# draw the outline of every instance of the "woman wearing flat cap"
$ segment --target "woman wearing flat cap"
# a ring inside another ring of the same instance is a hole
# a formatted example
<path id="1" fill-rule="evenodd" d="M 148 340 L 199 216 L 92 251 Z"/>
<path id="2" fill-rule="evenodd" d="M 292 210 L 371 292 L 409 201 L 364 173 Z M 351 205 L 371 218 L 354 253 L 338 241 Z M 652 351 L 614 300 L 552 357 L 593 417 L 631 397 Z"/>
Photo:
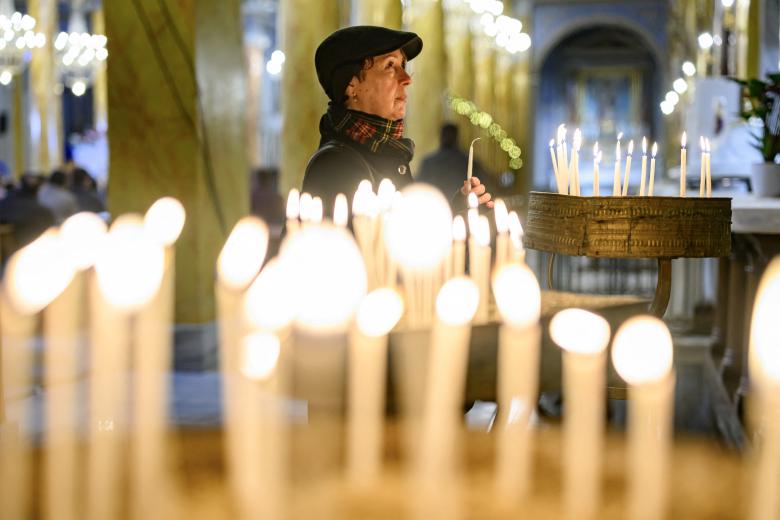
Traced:
<path id="1" fill-rule="evenodd" d="M 403 137 L 403 120 L 406 110 L 407 88 L 413 80 L 406 70 L 406 62 L 417 56 L 422 49 L 422 40 L 414 33 L 371 26 L 354 26 L 335 31 L 319 45 L 315 55 L 315 64 L 319 82 L 330 99 L 327 111 L 320 120 L 321 141 L 318 149 L 309 161 L 304 178 L 302 191 L 321 197 L 326 211 L 330 212 L 337 194 L 342 193 L 351 199 L 361 181 L 367 179 L 377 188 L 382 179 L 389 178 L 399 190 L 413 182 L 409 166 L 414 150 L 413 140 Z M 470 191 L 478 194 L 480 203 L 493 207 L 490 195 L 476 177 L 472 177 L 471 187 L 466 180 L 460 192 L 465 204 L 465 196 Z"/>

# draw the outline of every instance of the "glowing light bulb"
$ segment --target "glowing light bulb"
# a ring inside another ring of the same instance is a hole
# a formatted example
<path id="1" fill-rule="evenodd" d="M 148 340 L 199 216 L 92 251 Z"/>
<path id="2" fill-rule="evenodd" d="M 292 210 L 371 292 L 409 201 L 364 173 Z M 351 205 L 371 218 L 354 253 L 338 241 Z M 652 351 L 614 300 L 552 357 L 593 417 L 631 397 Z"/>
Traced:
<path id="1" fill-rule="evenodd" d="M 537 323 L 539 319 L 541 306 L 541 295 L 538 282 L 534 274 L 526 264 L 506 264 L 500 268 L 494 277 L 492 284 L 493 291 L 498 309 L 504 321 L 518 327 L 525 327 Z"/>
<path id="2" fill-rule="evenodd" d="M 243 218 L 235 225 L 221 251 L 217 261 L 217 272 L 219 281 L 231 289 L 238 290 L 245 288 L 252 280 L 261 268 L 267 252 L 268 240 L 269 235 L 267 225 L 261 219 L 251 216 Z"/>
<path id="3" fill-rule="evenodd" d="M 80 212 L 66 219 L 60 227 L 60 236 L 75 267 L 82 270 L 87 269 L 94 265 L 104 244 L 107 230 L 106 223 L 93 212 Z"/>
<path id="4" fill-rule="evenodd" d="M 244 304 L 245 315 L 250 323 L 256 327 L 267 330 L 277 331 L 289 325 L 295 316 L 295 297 L 289 267 L 276 256 L 267 263 L 249 287 L 245 295 Z"/>
<path id="5" fill-rule="evenodd" d="M 395 290 L 388 288 L 379 288 L 369 293 L 363 300 L 358 309 L 356 319 L 358 329 L 367 336 L 378 337 L 389 333 L 398 322 L 403 314 L 404 308 L 403 300 Z"/>
<path id="6" fill-rule="evenodd" d="M 6 70 L 3 70 L 0 74 L 0 84 L 5 85 L 9 85 L 13 78 L 13 76 L 10 71 Z"/>
<path id="7" fill-rule="evenodd" d="M 607 347 L 610 337 L 610 328 L 608 323 L 603 317 L 583 309 L 571 308 L 559 312 L 551 319 L 549 328 L 551 337 L 555 343 L 565 350 L 570 352 L 586 354 L 595 354 L 601 352 Z"/>
<path id="8" fill-rule="evenodd" d="M 622 378 L 630 384 L 635 385 L 657 381 L 666 376 L 671 369 L 673 361 L 673 351 L 671 334 L 662 320 L 652 316 L 636 316 L 623 323 L 615 335 L 612 348 L 612 359 L 615 369 Z"/>
<path id="9" fill-rule="evenodd" d="M 469 278 L 463 277 L 457 277 L 451 279 L 442 286 L 437 296 L 436 303 L 436 311 L 438 319 L 447 324 L 455 326 L 463 325 L 471 321 L 477 309 L 479 298 L 479 291 L 476 285 Z"/>
<path id="10" fill-rule="evenodd" d="M 112 304 L 125 311 L 135 311 L 150 301 L 159 288 L 163 276 L 164 264 L 164 255 L 162 247 L 152 242 L 144 231 L 143 220 L 139 215 L 130 214 L 122 216 L 114 222 L 105 239 L 105 246 L 101 250 L 95 263 L 98 285 L 105 298 Z"/>
<path id="11" fill-rule="evenodd" d="M 244 376 L 250 379 L 260 381 L 265 380 L 272 376 L 277 366 L 280 353 L 280 343 L 279 339 L 275 334 L 267 332 L 257 332 L 245 336 L 242 341 L 242 350 L 241 371 Z"/>
<path id="12" fill-rule="evenodd" d="M 449 204 L 439 190 L 427 184 L 420 183 L 410 185 L 402 190 L 402 198 L 392 207 L 385 233 L 385 241 L 391 256 L 403 267 L 415 269 L 431 269 L 439 265 L 449 251 L 451 244 L 452 215 Z"/>
<path id="13" fill-rule="evenodd" d="M 71 90 L 74 95 L 78 97 L 82 96 L 86 91 L 86 84 L 82 81 L 76 81 L 71 85 Z"/>
<path id="14" fill-rule="evenodd" d="M 147 211 L 144 218 L 144 224 L 145 230 L 153 241 L 163 246 L 168 246 L 173 244 L 178 238 L 183 228 L 186 218 L 186 214 L 183 206 L 178 200 L 172 197 L 163 197 L 154 202 Z"/>
<path id="15" fill-rule="evenodd" d="M 15 253 L 10 259 L 6 269 L 5 280 L 7 293 L 15 308 L 22 313 L 29 314 L 37 313 L 52 302 L 65 290 L 75 274 L 75 266 L 67 260 L 65 246 L 56 230 L 50 229 L 35 240 Z"/>
<path id="16" fill-rule="evenodd" d="M 352 235 L 344 229 L 325 223 L 319 226 L 306 228 L 286 239 L 282 245 L 280 258 L 295 275 L 293 279 L 293 290 L 297 303 L 296 323 L 303 328 L 315 332 L 325 333 L 342 330 L 351 318 L 366 292 L 367 284 L 367 275 L 362 256 Z"/>

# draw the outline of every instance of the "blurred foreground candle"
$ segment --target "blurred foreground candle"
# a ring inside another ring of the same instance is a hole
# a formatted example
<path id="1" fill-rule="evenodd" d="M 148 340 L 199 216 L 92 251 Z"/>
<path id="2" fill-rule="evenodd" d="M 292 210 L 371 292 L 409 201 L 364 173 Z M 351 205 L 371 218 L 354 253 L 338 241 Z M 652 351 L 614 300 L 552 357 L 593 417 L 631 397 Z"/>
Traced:
<path id="1" fill-rule="evenodd" d="M 701 152 L 700 155 L 700 176 L 699 197 L 705 197 L 706 179 L 706 150 L 704 137 L 700 136 L 699 144 Z"/>
<path id="2" fill-rule="evenodd" d="M 621 152 L 620 141 L 622 137 L 622 132 L 618 134 L 617 139 L 615 151 L 615 164 L 614 168 L 613 189 L 613 196 L 619 196 L 621 193 L 621 179 L 620 175 L 621 171 Z"/>
<path id="3" fill-rule="evenodd" d="M 557 163 L 561 182 L 560 187 L 560 194 L 566 194 L 569 192 L 569 179 L 568 162 L 566 144 L 565 140 L 567 131 L 565 125 L 561 124 L 558 128 L 557 137 Z"/>
<path id="4" fill-rule="evenodd" d="M 654 142 L 652 149 L 651 156 L 650 176 L 649 181 L 648 192 L 648 196 L 653 196 L 654 186 L 655 168 L 657 149 L 657 142 Z"/>
<path id="5" fill-rule="evenodd" d="M 523 245 L 523 229 L 517 212 L 511 211 L 509 214 L 509 231 L 511 247 L 511 251 L 509 261 L 516 263 L 521 263 L 525 262 L 525 251 Z"/>
<path id="6" fill-rule="evenodd" d="M 349 374 L 347 474 L 351 484 L 370 487 L 376 483 L 381 473 L 383 450 L 383 421 L 385 410 L 387 359 L 387 335 L 402 317 L 403 303 L 399 294 L 392 289 L 380 288 L 370 293 L 365 297 L 358 310 L 355 325 L 351 331 L 348 363 Z"/>
<path id="7" fill-rule="evenodd" d="M 664 322 L 652 316 L 638 316 L 625 321 L 615 334 L 612 350 L 612 361 L 617 372 L 628 384 L 628 472 L 629 480 L 628 503 L 628 518 L 653 520 L 667 518 L 667 505 L 670 450 L 672 437 L 674 384 L 672 338 Z"/>
<path id="8" fill-rule="evenodd" d="M 390 256 L 399 264 L 403 281 L 403 291 L 406 308 L 406 325 L 412 328 L 428 327 L 431 323 L 436 296 L 442 284 L 443 272 L 443 262 L 447 259 L 452 243 L 451 227 L 454 223 L 449 204 L 439 190 L 429 185 L 420 183 L 411 185 L 401 190 L 402 198 L 393 206 L 384 236 Z"/>
<path id="9" fill-rule="evenodd" d="M 300 225 L 299 219 L 300 209 L 300 195 L 298 190 L 293 188 L 289 191 L 286 206 L 286 233 L 289 234 L 293 233 L 299 229 Z"/>
<path id="10" fill-rule="evenodd" d="M 467 179 L 470 185 L 471 180 L 473 172 L 473 164 L 474 146 L 476 142 L 481 139 L 478 137 L 471 141 L 469 149 L 468 161 L 467 170 Z"/>
<path id="11" fill-rule="evenodd" d="M 634 144 L 634 140 L 630 140 L 628 145 L 626 161 L 625 168 L 625 172 L 622 187 L 621 196 L 627 196 L 628 190 L 632 158 Z"/>
<path id="12" fill-rule="evenodd" d="M 148 304 L 160 288 L 164 267 L 164 253 L 159 244 L 153 243 L 145 232 L 143 220 L 139 215 L 129 214 L 116 219 L 105 240 L 105 244 L 95 264 L 95 283 L 91 289 L 91 320 L 90 436 L 88 470 L 87 517 L 92 519 L 113 518 L 119 516 L 122 467 L 121 463 L 122 441 L 126 434 L 128 411 L 127 401 L 131 316 Z"/>
<path id="13" fill-rule="evenodd" d="M 550 323 L 550 335 L 554 342 L 563 349 L 563 390 L 565 403 L 563 443 L 565 510 L 568 518 L 595 519 L 600 506 L 602 471 L 601 466 L 604 438 L 606 375 L 606 350 L 610 337 L 610 327 L 605 318 L 581 309 L 567 309 L 555 314 Z"/>
<path id="14" fill-rule="evenodd" d="M 47 312 L 48 323 L 44 323 L 44 336 L 52 342 L 52 332 L 69 333 L 58 340 L 64 343 L 49 346 L 59 352 L 72 346 L 74 324 L 69 313 L 73 311 L 67 303 L 72 303 L 71 292 L 67 290 L 74 274 L 74 265 L 69 262 L 58 232 L 51 228 L 31 243 L 18 251 L 12 256 L 6 268 L 0 304 L 0 322 L 2 329 L 1 369 L 0 382 L 2 386 L 0 409 L 0 518 L 31 518 L 33 513 L 30 509 L 32 457 L 30 442 L 24 427 L 31 419 L 29 406 L 20 405 L 16 414 L 4 415 L 5 400 L 10 396 L 16 402 L 33 387 L 33 360 L 36 314 L 61 297 L 65 290 L 70 301 L 55 305 L 53 311 Z M 58 490 L 54 497 L 58 505 L 66 508 L 62 514 L 72 513 L 72 496 L 65 496 Z M 56 412 L 50 400 L 47 404 L 47 418 L 50 422 Z M 61 461 L 66 454 L 60 450 L 57 454 Z M 60 415 L 57 415 L 58 426 L 63 427 Z M 51 447 L 51 438 L 47 438 L 47 447 Z M 47 379 L 51 378 L 53 371 L 47 374 Z M 64 470 L 74 470 L 73 466 Z"/>
<path id="15" fill-rule="evenodd" d="M 712 186 L 711 163 L 711 146 L 709 138 L 705 138 L 705 144 L 706 174 L 705 172 L 706 180 L 706 197 L 712 197 Z"/>
<path id="16" fill-rule="evenodd" d="M 680 184 L 679 197 L 686 197 L 686 177 L 687 155 L 686 145 L 687 135 L 684 131 L 681 138 L 681 148 L 680 155 L 681 159 L 680 174 Z"/>
<path id="17" fill-rule="evenodd" d="M 508 263 L 498 270 L 493 280 L 493 291 L 502 321 L 499 334 L 497 381 L 498 416 L 497 420 L 496 485 L 501 498 L 508 501 L 521 501 L 527 494 L 530 480 L 531 448 L 530 422 L 538 399 L 539 352 L 541 335 L 539 320 L 541 300 L 539 285 L 532 271 L 524 264 Z"/>
<path id="18" fill-rule="evenodd" d="M 646 137 L 643 137 L 642 144 L 642 157 L 641 168 L 640 189 L 639 196 L 645 196 L 646 188 L 646 178 L 647 156 L 647 142 Z"/>
<path id="19" fill-rule="evenodd" d="M 599 178 L 599 167 L 601 159 L 601 153 L 598 147 L 598 142 L 595 142 L 593 149 L 593 169 L 594 173 L 593 182 L 593 196 L 599 196 L 600 181 Z"/>
<path id="20" fill-rule="evenodd" d="M 464 276 L 465 266 L 465 250 L 466 230 L 465 221 L 461 215 L 457 215 L 453 218 L 452 233 L 453 240 L 452 249 L 452 260 L 453 262 L 452 277 Z"/>
<path id="21" fill-rule="evenodd" d="M 335 225 L 343 228 L 347 226 L 348 220 L 348 202 L 346 197 L 343 193 L 339 193 L 336 197 L 334 204 L 334 208 L 333 221 Z"/>
<path id="22" fill-rule="evenodd" d="M 476 248 L 470 252 L 471 267 L 470 276 L 478 288 L 480 297 L 477 310 L 474 319 L 475 323 L 484 323 L 488 321 L 489 304 L 490 294 L 490 272 L 491 268 L 490 261 L 491 256 L 490 237 L 490 229 L 489 222 L 486 216 L 482 215 L 479 218 L 479 226 L 476 232 L 475 240 Z"/>
<path id="23" fill-rule="evenodd" d="M 509 254 L 509 217 L 505 202 L 501 199 L 496 199 L 494 209 L 494 214 L 496 230 L 496 243 L 494 267 L 492 268 L 496 271 L 508 260 Z"/>
<path id="24" fill-rule="evenodd" d="M 758 440 L 752 453 L 752 477 L 750 481 L 750 520 L 776 519 L 780 510 L 780 496 L 778 492 L 780 485 L 780 329 L 777 325 L 777 320 L 780 315 L 780 257 L 775 257 L 770 263 L 761 279 L 756 295 L 751 324 L 749 356 L 749 363 L 752 385 L 751 406 L 756 412 L 754 429 L 758 434 Z"/>
<path id="25" fill-rule="evenodd" d="M 420 474 L 426 486 L 425 491 L 431 491 L 429 487 L 452 477 L 453 452 L 459 426 L 464 397 L 472 319 L 476 311 L 479 300 L 479 292 L 475 284 L 468 278 L 454 278 L 443 285 L 436 299 L 436 318 L 433 326 L 425 394 L 422 398 L 424 402 L 423 428 L 419 454 Z"/>

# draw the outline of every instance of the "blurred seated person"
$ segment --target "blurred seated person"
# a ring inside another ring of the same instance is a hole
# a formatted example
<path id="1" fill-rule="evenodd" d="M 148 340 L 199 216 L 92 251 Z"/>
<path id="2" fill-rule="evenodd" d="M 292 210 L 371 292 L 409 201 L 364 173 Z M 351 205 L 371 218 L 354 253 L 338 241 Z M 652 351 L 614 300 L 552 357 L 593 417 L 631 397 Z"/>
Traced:
<path id="1" fill-rule="evenodd" d="M 258 168 L 250 178 L 251 194 L 251 210 L 252 214 L 259 216 L 270 226 L 276 225 L 280 226 L 284 224 L 286 213 L 286 200 L 279 194 L 277 186 L 278 182 L 278 170 L 274 168 Z"/>
<path id="2" fill-rule="evenodd" d="M 105 211 L 105 206 L 98 195 L 96 182 L 85 169 L 76 167 L 72 170 L 71 179 L 72 177 L 71 193 L 75 196 L 79 211 L 85 211 L 97 213 Z"/>
<path id="3" fill-rule="evenodd" d="M 65 173 L 61 171 L 54 171 L 40 188 L 38 192 L 38 202 L 49 210 L 52 214 L 57 225 L 61 224 L 66 218 L 78 212 L 79 208 L 76 198 L 67 188 L 66 184 L 67 178 Z"/>
<path id="4" fill-rule="evenodd" d="M 429 154 L 423 158 L 418 176 L 416 180 L 434 185 L 449 199 L 451 194 L 459 190 L 463 185 L 467 175 L 468 155 L 458 148 L 458 127 L 451 123 L 447 123 L 442 126 L 440 133 L 440 146 L 438 150 Z M 477 160 L 474 160 L 473 169 L 473 176 L 479 178 L 484 185 L 489 177 Z M 488 191 L 493 192 L 488 185 Z"/>
<path id="5" fill-rule="evenodd" d="M 37 201 L 37 194 L 44 181 L 42 176 L 35 174 L 27 173 L 20 179 L 18 187 L 9 193 L 4 199 L 0 200 L 0 223 L 13 225 L 13 239 L 15 248 L 20 248 L 30 243 L 48 228 L 54 225 L 54 218 L 51 212 Z"/>

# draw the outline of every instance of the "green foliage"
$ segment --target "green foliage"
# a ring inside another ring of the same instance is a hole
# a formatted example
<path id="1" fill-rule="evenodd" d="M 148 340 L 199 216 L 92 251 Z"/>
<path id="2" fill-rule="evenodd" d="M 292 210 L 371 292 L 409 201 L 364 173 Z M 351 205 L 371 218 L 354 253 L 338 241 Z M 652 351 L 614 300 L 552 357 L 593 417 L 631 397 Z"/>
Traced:
<path id="1" fill-rule="evenodd" d="M 774 162 L 775 157 L 780 153 L 780 106 L 776 106 L 780 103 L 780 72 L 767 75 L 768 82 L 753 78 L 748 79 L 730 78 L 741 86 L 741 96 L 742 106 L 739 114 L 744 120 L 752 123 L 760 121 L 762 126 L 753 134 L 754 140 L 753 145 L 762 155 L 766 162 Z"/>

